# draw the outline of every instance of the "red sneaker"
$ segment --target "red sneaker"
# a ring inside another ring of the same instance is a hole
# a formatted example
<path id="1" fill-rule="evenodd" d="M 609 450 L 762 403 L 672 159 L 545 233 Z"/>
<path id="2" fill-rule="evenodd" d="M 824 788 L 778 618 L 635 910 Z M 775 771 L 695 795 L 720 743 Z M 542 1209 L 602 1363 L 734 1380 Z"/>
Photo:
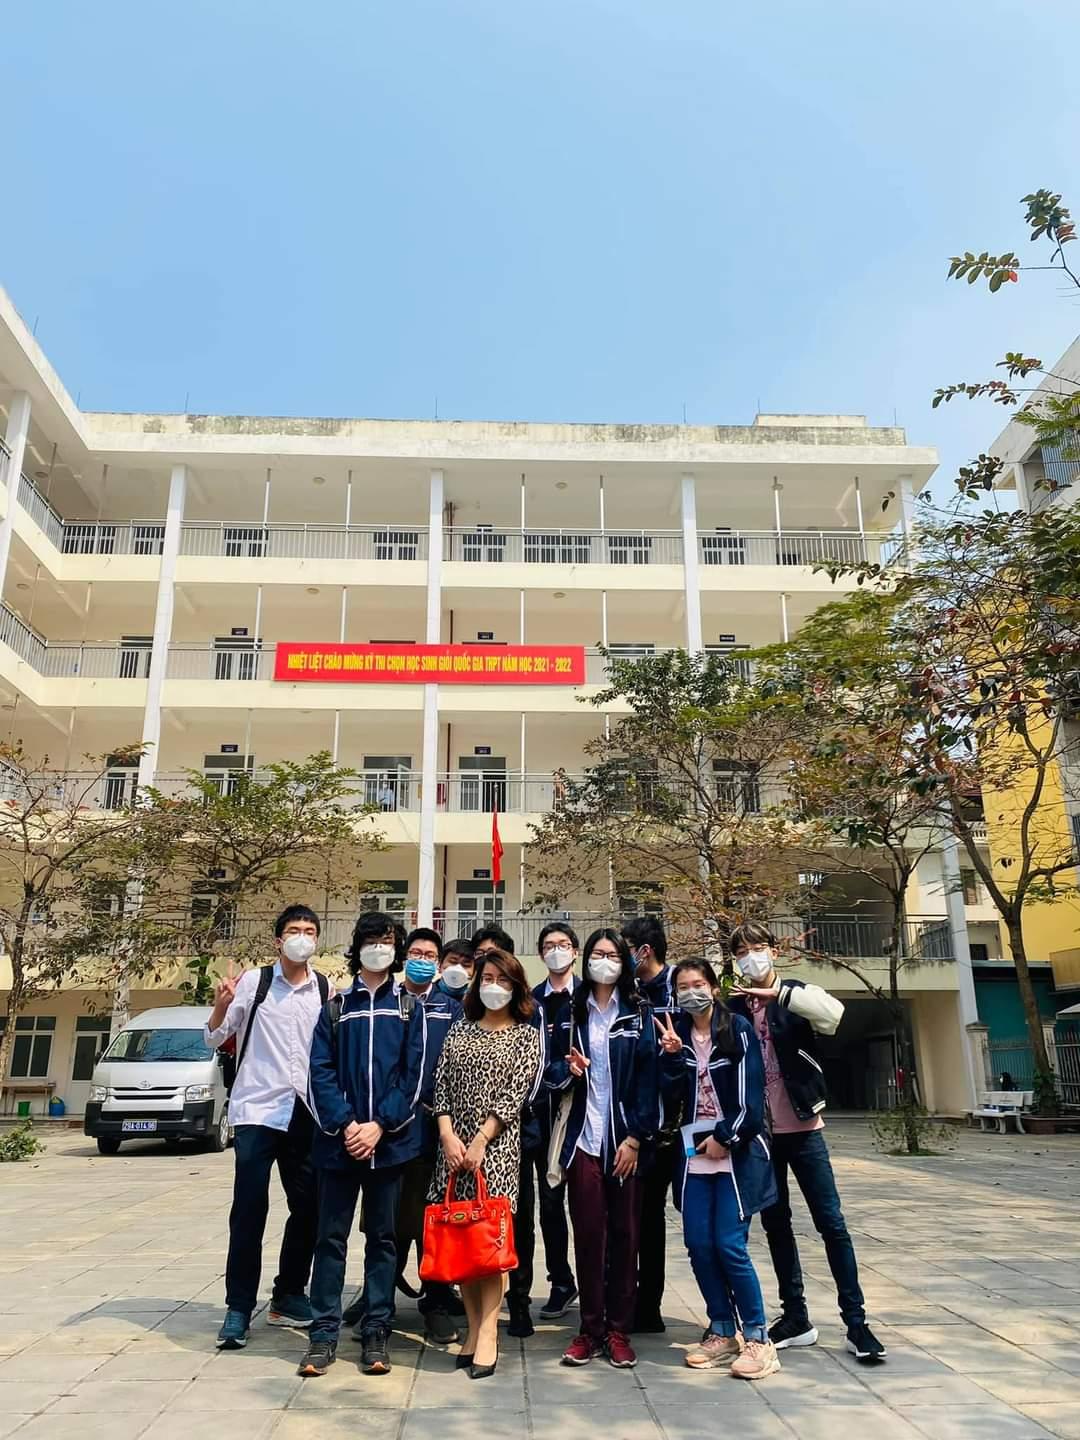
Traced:
<path id="1" fill-rule="evenodd" d="M 619 1332 L 612 1331 L 608 1335 L 606 1341 L 606 1350 L 609 1363 L 616 1368 L 633 1368 L 637 1362 L 637 1357 L 626 1335 Z"/>
<path id="2" fill-rule="evenodd" d="M 562 1364 L 574 1366 L 582 1366 L 587 1364 L 597 1355 L 603 1353 L 603 1347 L 600 1342 L 585 1334 L 578 1334 L 563 1353 Z"/>

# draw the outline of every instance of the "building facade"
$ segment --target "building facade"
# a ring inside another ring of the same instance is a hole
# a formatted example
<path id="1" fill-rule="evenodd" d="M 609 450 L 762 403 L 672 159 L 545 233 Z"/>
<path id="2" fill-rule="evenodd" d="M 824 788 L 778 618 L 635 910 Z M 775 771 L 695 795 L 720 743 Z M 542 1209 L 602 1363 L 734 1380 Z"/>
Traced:
<path id="1" fill-rule="evenodd" d="M 456 935 L 489 916 L 506 925 L 527 957 L 546 915 L 533 914 L 525 876 L 530 826 L 559 799 L 560 773 L 577 774 L 605 716 L 582 702 L 604 682 L 603 646 L 630 656 L 677 646 L 728 654 L 786 637 L 845 585 L 813 569 L 817 560 L 889 557 L 911 521 L 912 503 L 935 469 L 935 452 L 858 416 L 760 415 L 748 426 L 577 425 L 81 413 L 5 296 L 0 296 L 0 402 L 5 432 L 0 498 L 0 714 L 6 735 L 68 777 L 86 769 L 82 756 L 111 754 L 136 741 L 148 747 L 138 768 L 112 767 L 95 802 L 105 809 L 127 804 L 140 785 L 183 786 L 186 769 L 203 770 L 226 788 L 238 773 L 323 750 L 357 770 L 356 803 L 375 806 L 388 849 L 369 860 L 352 904 L 327 917 L 324 948 L 340 954 L 358 908 L 374 904 Z M 925 859 L 908 900 L 913 952 L 925 961 L 904 972 L 926 1103 L 957 1112 L 981 1084 L 980 1035 L 969 944 L 996 944 L 993 914 L 964 882 L 954 846 Z M 278 642 L 585 646 L 584 683 L 529 685 L 299 683 L 274 677 Z M 93 1056 L 107 1032 L 107 997 L 68 990 L 35 1002 L 20 1022 L 14 1074 L 48 1074 L 71 1111 L 81 1109 Z M 828 1059 L 840 1101 L 858 1108 L 888 1104 L 894 1071 L 887 1019 L 850 976 L 830 971 L 819 977 L 850 1004 L 844 1035 Z M 826 919 L 836 951 L 885 968 L 886 921 L 873 897 L 853 889 Z M 564 913 L 583 931 L 640 903 L 615 887 L 566 897 Z M 491 882 L 491 815 L 497 809 L 504 850 L 502 884 Z M 161 1003 L 176 992 L 135 992 L 133 1009 Z"/>

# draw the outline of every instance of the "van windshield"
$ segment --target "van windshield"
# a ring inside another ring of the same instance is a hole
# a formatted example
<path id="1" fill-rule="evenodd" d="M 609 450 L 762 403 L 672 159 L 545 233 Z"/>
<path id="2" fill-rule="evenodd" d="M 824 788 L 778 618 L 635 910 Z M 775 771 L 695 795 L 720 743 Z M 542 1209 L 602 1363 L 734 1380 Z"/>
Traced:
<path id="1" fill-rule="evenodd" d="M 201 1030 L 187 1028 L 179 1029 L 132 1029 L 124 1029 L 115 1039 L 101 1058 L 106 1061 L 149 1062 L 204 1061 L 210 1059 L 214 1053 L 206 1044 Z"/>

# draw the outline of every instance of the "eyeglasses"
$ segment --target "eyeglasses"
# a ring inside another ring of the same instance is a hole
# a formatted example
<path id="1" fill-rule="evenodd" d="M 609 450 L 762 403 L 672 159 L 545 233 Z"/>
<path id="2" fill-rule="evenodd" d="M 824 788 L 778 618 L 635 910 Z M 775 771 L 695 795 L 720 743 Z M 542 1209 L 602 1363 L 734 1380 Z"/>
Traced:
<path id="1" fill-rule="evenodd" d="M 618 951 L 612 950 L 603 950 L 596 948 L 591 953 L 590 958 L 603 958 L 621 960 L 621 956 Z"/>
<path id="2" fill-rule="evenodd" d="M 407 958 L 411 960 L 416 960 L 437 961 L 437 955 L 424 951 L 410 950 L 407 954 Z"/>

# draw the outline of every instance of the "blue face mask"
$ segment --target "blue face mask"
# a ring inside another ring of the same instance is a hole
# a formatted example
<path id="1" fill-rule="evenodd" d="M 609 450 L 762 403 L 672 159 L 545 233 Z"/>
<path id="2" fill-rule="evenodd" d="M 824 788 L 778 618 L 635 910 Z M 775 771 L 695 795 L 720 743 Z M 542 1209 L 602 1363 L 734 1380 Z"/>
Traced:
<path id="1" fill-rule="evenodd" d="M 639 963 L 639 956 L 637 950 L 630 950 L 630 960 L 632 972 L 636 973 Z"/>
<path id="2" fill-rule="evenodd" d="M 406 960 L 405 969 L 406 978 L 414 984 L 427 985 L 433 980 L 437 972 L 437 964 L 436 960 L 410 958 Z"/>

